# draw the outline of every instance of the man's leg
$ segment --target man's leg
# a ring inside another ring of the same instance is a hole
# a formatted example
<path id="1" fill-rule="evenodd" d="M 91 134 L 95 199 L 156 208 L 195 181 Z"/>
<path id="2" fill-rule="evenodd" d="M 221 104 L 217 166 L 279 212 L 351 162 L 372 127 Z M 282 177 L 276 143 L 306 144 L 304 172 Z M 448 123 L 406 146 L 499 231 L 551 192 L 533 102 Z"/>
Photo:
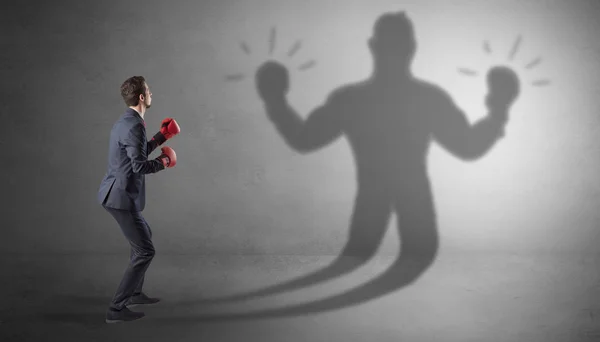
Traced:
<path id="1" fill-rule="evenodd" d="M 110 208 L 105 208 L 115 219 L 118 223 L 124 235 L 131 245 L 132 253 L 129 265 L 125 272 L 117 290 L 110 304 L 109 311 L 107 314 L 107 321 L 114 321 L 131 320 L 129 319 L 119 319 L 118 311 L 130 312 L 125 306 L 143 280 L 146 271 L 150 264 L 155 252 L 148 227 L 140 212 L 132 212 L 124 210 L 118 210 Z"/>
<path id="2" fill-rule="evenodd" d="M 134 292 L 133 296 L 140 295 L 142 292 L 143 286 L 145 278 L 145 272 Z M 152 231 L 149 225 L 140 213 L 139 214 L 138 218 L 140 221 L 142 225 L 143 223 L 146 227 L 151 241 L 152 237 Z M 134 250 L 132 247 L 131 252 L 131 257 L 132 259 L 135 255 Z"/>
<path id="3" fill-rule="evenodd" d="M 143 288 L 145 277 L 145 272 L 136 287 L 132 296 L 126 303 L 127 306 L 134 306 L 140 304 L 153 304 L 158 302 L 161 300 L 158 298 L 153 298 L 149 297 L 143 292 Z M 151 240 L 152 238 L 152 231 L 150 227 L 141 214 L 138 217 L 141 223 L 145 225 L 149 234 Z M 131 259 L 135 258 L 135 251 L 133 247 L 131 250 Z"/>
<path id="4" fill-rule="evenodd" d="M 140 295 L 142 291 L 143 286 L 145 277 L 145 273 L 136 287 L 136 288 L 133 294 L 133 296 Z M 135 255 L 134 248 L 132 246 L 130 256 L 130 261 L 132 264 L 135 257 Z"/>

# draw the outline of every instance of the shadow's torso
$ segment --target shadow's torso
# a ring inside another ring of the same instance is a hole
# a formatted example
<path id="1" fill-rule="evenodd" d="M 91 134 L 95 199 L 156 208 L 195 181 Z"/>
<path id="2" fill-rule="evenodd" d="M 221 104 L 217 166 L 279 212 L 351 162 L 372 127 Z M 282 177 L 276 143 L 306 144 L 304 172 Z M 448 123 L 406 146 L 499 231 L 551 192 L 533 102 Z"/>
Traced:
<path id="1" fill-rule="evenodd" d="M 429 186 L 426 161 L 431 138 L 431 106 L 433 93 L 417 82 L 410 81 L 400 84 L 393 85 L 367 82 L 347 89 L 344 93 L 344 102 L 343 127 L 355 155 L 359 187 L 396 189 L 393 191 L 408 191 L 413 187 Z"/>

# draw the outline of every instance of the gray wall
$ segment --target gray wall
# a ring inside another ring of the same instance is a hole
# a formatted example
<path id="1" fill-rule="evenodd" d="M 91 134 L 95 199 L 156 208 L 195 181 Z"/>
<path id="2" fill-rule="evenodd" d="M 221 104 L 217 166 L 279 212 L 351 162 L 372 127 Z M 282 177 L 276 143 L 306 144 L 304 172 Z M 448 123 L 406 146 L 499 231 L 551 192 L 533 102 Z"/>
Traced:
<path id="1" fill-rule="evenodd" d="M 445 89 L 472 122 L 485 115 L 485 71 L 494 64 L 509 64 L 522 78 L 522 93 L 513 108 L 506 137 L 485 156 L 477 161 L 463 161 L 434 144 L 427 155 L 441 241 L 440 253 L 593 253 L 597 252 L 598 186 L 598 114 L 599 8 L 595 1 L 368 1 L 211 1 L 125 1 L 3 2 L 1 64 L 0 68 L 3 164 L 0 169 L 3 194 L 1 250 L 9 253 L 127 253 L 128 246 L 114 221 L 95 201 L 98 185 L 105 172 L 110 126 L 125 110 L 118 87 L 129 76 L 144 74 L 153 90 L 153 106 L 145 115 L 149 132 L 156 130 L 164 116 L 176 117 L 183 132 L 167 144 L 179 154 L 177 167 L 147 177 L 147 206 L 144 213 L 154 232 L 157 254 L 338 254 L 346 241 L 357 187 L 354 157 L 345 137 L 309 155 L 296 152 L 288 147 L 267 118 L 254 88 L 253 75 L 260 63 L 274 58 L 289 67 L 293 85 L 288 98 L 302 116 L 322 103 L 337 87 L 368 78 L 373 63 L 367 44 L 376 18 L 387 11 L 406 10 L 415 26 L 418 49 L 413 65 L 414 74 Z M 398 235 L 394 216 L 378 252 L 397 253 Z M 523 39 L 514 60 L 507 59 L 519 34 Z M 302 41 L 302 48 L 291 58 L 286 53 L 298 39 Z M 269 34 L 276 27 L 275 51 L 269 56 Z M 461 74 L 459 68 L 478 70 L 476 77 Z M 535 87 L 532 81 L 550 79 L 549 86 Z M 543 62 L 531 69 L 524 67 L 539 56 Z M 317 64 L 305 70 L 299 67 L 313 59 Z M 493 53 L 484 52 L 483 41 L 488 40 Z M 227 76 L 242 73 L 246 78 L 235 81 Z M 239 46 L 243 41 L 250 49 L 249 55 Z"/>

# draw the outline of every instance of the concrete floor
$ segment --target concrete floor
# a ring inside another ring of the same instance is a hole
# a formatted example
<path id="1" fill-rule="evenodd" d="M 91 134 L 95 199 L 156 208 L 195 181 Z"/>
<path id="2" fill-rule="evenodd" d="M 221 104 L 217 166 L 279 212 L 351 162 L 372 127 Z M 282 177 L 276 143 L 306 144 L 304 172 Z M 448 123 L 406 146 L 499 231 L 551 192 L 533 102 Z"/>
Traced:
<path id="1" fill-rule="evenodd" d="M 332 279 L 316 284 L 302 283 L 300 288 L 288 292 L 236 302 L 217 301 L 209 299 L 267 287 L 325 268 L 335 260 L 330 256 L 234 256 L 162 255 L 158 252 L 147 274 L 145 292 L 163 299 L 159 304 L 143 308 L 147 316 L 139 321 L 109 325 L 104 323 L 104 312 L 127 262 L 128 255 L 2 255 L 2 306 L 0 312 L 0 341 L 262 341 L 333 341 L 431 341 L 542 342 L 600 341 L 600 303 L 598 299 L 599 259 L 571 255 L 535 256 L 488 254 L 442 255 L 416 282 L 404 287 L 398 282 L 407 266 L 396 268 L 386 277 L 372 285 L 362 286 L 382 274 L 393 264 L 395 257 L 379 257 L 344 275 L 329 270 Z M 346 257 L 337 269 L 351 270 L 358 262 Z"/>

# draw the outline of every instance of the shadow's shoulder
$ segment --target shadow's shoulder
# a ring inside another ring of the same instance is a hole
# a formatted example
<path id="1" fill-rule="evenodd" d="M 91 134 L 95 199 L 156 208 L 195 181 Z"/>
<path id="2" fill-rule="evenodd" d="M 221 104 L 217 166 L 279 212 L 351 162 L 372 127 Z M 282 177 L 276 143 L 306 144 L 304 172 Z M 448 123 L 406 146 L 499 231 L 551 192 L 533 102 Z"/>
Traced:
<path id="1" fill-rule="evenodd" d="M 416 79 L 415 82 L 417 85 L 414 96 L 423 100 L 423 104 L 431 114 L 451 111 L 460 111 L 451 94 L 441 86 L 430 81 L 420 79 Z"/>
<path id="2" fill-rule="evenodd" d="M 416 86 L 419 91 L 425 94 L 430 98 L 450 99 L 451 97 L 448 91 L 441 87 L 441 86 L 430 81 L 418 78 L 415 78 L 414 81 Z"/>
<path id="3" fill-rule="evenodd" d="M 331 100 L 349 100 L 355 98 L 361 94 L 366 92 L 369 88 L 370 80 L 365 80 L 363 81 L 359 81 L 338 86 L 332 90 L 329 94 L 328 98 Z"/>

